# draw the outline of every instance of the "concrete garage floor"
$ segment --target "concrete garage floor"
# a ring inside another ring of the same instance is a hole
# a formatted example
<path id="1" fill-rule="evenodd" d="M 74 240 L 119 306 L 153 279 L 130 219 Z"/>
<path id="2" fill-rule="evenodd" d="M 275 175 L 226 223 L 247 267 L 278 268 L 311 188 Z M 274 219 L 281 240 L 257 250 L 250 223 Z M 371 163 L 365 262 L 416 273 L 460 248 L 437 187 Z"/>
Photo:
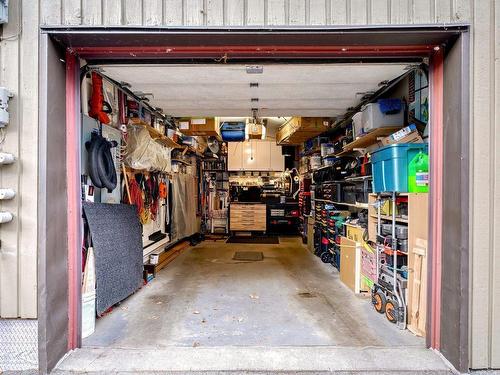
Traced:
<path id="1" fill-rule="evenodd" d="M 334 345 L 343 346 L 424 346 L 424 341 L 407 331 L 402 331 L 372 309 L 369 298 L 356 296 L 340 281 L 338 272 L 330 265 L 324 264 L 302 245 L 299 238 L 281 237 L 279 245 L 229 244 L 221 242 L 204 242 L 185 252 L 161 271 L 153 282 L 129 298 L 111 313 L 97 321 L 96 332 L 84 341 L 84 346 L 133 348 L 139 347 L 194 346 L 253 346 L 257 345 L 274 346 Z M 256 262 L 232 261 L 233 253 L 238 250 L 254 250 L 264 252 L 264 260 Z"/>
<path id="2" fill-rule="evenodd" d="M 161 271 L 155 280 L 130 297 L 106 316 L 98 320 L 95 333 L 83 341 L 83 347 L 70 355 L 58 368 L 62 371 L 146 371 L 233 371 L 237 370 L 260 371 L 349 371 L 356 369 L 366 373 L 376 372 L 407 371 L 418 373 L 450 373 L 448 369 L 437 355 L 424 347 L 424 340 L 399 329 L 373 310 L 368 297 L 355 296 L 339 279 L 338 272 L 330 265 L 324 264 L 303 246 L 299 238 L 281 237 L 279 245 L 227 244 L 223 242 L 204 242 L 186 251 Z M 236 250 L 264 252 L 264 261 L 246 262 L 231 260 Z"/>

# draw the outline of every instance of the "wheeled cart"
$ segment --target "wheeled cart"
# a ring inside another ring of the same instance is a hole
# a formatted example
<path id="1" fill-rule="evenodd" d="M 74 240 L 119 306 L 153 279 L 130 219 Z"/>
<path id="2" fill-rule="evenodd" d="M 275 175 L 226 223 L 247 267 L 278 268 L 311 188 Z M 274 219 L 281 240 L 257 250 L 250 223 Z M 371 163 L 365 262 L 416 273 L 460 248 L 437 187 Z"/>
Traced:
<path id="1" fill-rule="evenodd" d="M 401 273 L 401 269 L 398 267 L 399 261 L 398 257 L 405 256 L 398 248 L 398 243 L 396 233 L 396 192 L 391 192 L 392 215 L 391 236 L 390 247 L 387 243 L 387 238 L 382 235 L 381 210 L 381 194 L 378 194 L 377 203 L 377 235 L 376 258 L 376 281 L 372 288 L 372 303 L 376 311 L 384 314 L 389 321 L 397 324 L 400 329 L 406 329 L 407 321 L 407 303 L 406 298 L 407 280 Z"/>

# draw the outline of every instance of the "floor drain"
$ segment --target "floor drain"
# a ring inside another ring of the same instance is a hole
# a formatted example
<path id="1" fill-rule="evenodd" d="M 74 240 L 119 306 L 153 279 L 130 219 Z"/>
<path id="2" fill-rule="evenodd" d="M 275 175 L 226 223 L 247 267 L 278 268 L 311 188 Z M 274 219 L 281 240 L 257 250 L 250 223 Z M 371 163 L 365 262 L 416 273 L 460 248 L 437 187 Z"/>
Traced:
<path id="1" fill-rule="evenodd" d="M 312 298 L 316 297 L 316 295 L 312 293 L 308 292 L 301 292 L 297 294 L 300 296 L 298 297 L 305 298 Z"/>

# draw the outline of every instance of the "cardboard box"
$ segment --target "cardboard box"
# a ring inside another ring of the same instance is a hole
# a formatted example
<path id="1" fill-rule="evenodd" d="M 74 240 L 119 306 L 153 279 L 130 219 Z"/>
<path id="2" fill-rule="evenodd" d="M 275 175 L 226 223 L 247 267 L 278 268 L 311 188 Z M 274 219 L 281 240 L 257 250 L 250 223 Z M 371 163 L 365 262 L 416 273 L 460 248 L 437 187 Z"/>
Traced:
<path id="1" fill-rule="evenodd" d="M 406 127 L 386 137 L 381 140 L 382 145 L 385 146 L 392 144 L 409 143 L 423 143 L 423 140 L 418 132 L 415 125 L 413 124 Z"/>
<path id="2" fill-rule="evenodd" d="M 254 124 L 248 123 L 247 125 L 248 129 L 248 133 L 249 139 L 262 139 L 263 130 L 263 126 L 260 124 Z"/>
<path id="3" fill-rule="evenodd" d="M 294 117 L 279 129 L 276 135 L 277 144 L 300 144 L 311 138 L 316 136 L 322 133 L 328 129 L 329 119 L 322 117 Z"/>
<path id="4" fill-rule="evenodd" d="M 185 135 L 192 136 L 219 136 L 219 125 L 214 118 L 193 118 L 191 119 L 181 119 L 178 124 L 180 132 Z"/>

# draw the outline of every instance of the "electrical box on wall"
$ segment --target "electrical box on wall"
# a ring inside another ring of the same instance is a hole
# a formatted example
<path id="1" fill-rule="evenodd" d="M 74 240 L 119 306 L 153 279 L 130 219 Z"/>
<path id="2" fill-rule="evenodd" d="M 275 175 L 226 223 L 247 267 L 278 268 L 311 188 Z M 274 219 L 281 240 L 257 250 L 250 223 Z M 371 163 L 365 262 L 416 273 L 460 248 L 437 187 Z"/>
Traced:
<path id="1" fill-rule="evenodd" d="M 0 87 L 0 128 L 4 127 L 9 123 L 9 119 L 8 104 L 10 98 L 12 98 L 13 94 L 8 90 L 4 87 Z"/>
<path id="2" fill-rule="evenodd" d="M 7 23 L 8 21 L 8 0 L 0 0 L 0 24 Z"/>

